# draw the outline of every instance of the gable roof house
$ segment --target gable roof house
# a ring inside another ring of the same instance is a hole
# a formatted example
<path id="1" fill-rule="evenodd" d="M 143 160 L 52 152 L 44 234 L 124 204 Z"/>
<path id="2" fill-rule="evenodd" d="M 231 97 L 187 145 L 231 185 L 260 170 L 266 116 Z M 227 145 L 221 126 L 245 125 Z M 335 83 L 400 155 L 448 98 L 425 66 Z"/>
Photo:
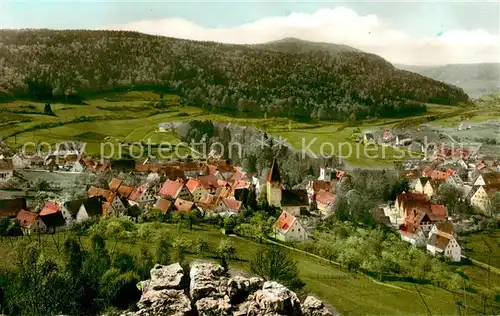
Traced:
<path id="1" fill-rule="evenodd" d="M 192 200 L 192 196 L 185 184 L 183 179 L 178 179 L 174 181 L 170 180 L 166 180 L 163 185 L 158 194 L 160 197 L 174 200 L 178 198 L 185 200 Z"/>
<path id="2" fill-rule="evenodd" d="M 320 212 L 325 216 L 330 214 L 333 210 L 334 205 L 335 201 L 335 194 L 331 192 L 325 191 L 321 191 L 316 194 L 315 198 L 317 207 Z"/>
<path id="3" fill-rule="evenodd" d="M 472 193 L 470 198 L 471 204 L 483 212 L 487 212 L 491 205 L 491 201 L 496 194 L 500 194 L 500 184 L 492 184 L 486 185 L 477 186 L 475 191 Z"/>
<path id="4" fill-rule="evenodd" d="M 473 184 L 476 186 L 495 185 L 500 184 L 500 172 L 486 172 L 482 173 L 479 173 L 479 174 Z"/>
<path id="5" fill-rule="evenodd" d="M 54 201 L 47 202 L 39 213 L 40 217 L 47 228 L 47 232 L 54 233 L 60 230 L 66 229 L 66 222 L 64 217 L 61 211 L 61 205 Z"/>
<path id="6" fill-rule="evenodd" d="M 103 211 L 103 205 L 104 197 L 96 196 L 85 199 L 81 199 L 77 200 L 69 201 L 63 204 L 61 211 L 66 221 L 68 227 L 76 223 L 80 223 L 87 220 L 97 218 L 102 215 Z"/>
<path id="7" fill-rule="evenodd" d="M 429 180 L 428 180 L 423 189 L 423 193 L 427 195 L 430 199 L 431 198 L 437 193 L 439 186 L 446 182 L 444 181 L 446 180 L 438 179 L 434 179 L 436 180 L 431 179 Z"/>
<path id="8" fill-rule="evenodd" d="M 16 220 L 19 224 L 24 234 L 28 235 L 32 233 L 45 233 L 47 227 L 41 219 L 39 214 L 32 212 L 28 211 L 24 210 L 20 210 L 16 217 Z"/>
<path id="9" fill-rule="evenodd" d="M 112 192 L 112 191 L 99 188 L 93 186 L 88 190 L 87 195 L 89 198 L 94 197 L 103 197 L 102 202 L 102 211 L 103 215 L 119 216 L 123 216 L 126 212 L 127 208 L 125 204 L 116 193 Z"/>
<path id="10" fill-rule="evenodd" d="M 12 161 L 12 159 L 8 158 L 4 158 L 1 154 L 0 156 L 0 183 L 8 181 L 13 178 L 14 167 Z"/>
<path id="11" fill-rule="evenodd" d="M 334 192 L 334 186 L 333 181 L 317 180 L 313 181 L 309 181 L 309 182 L 306 187 L 309 203 L 310 204 L 315 200 L 315 196 L 318 192 L 323 191 L 330 192 Z"/>
<path id="12" fill-rule="evenodd" d="M 461 261 L 461 248 L 459 244 L 454 235 L 453 224 L 449 221 L 443 221 L 445 222 L 440 222 L 433 225 L 428 238 L 426 248 L 428 252 L 434 255 L 438 255 L 439 254 L 449 259 L 454 262 L 458 262 Z"/>
<path id="13" fill-rule="evenodd" d="M 153 194 L 152 190 L 149 189 L 147 184 L 145 184 L 135 187 L 128 197 L 128 204 L 132 206 L 136 206 L 143 211 L 151 205 L 155 200 L 154 194 Z"/>
<path id="14" fill-rule="evenodd" d="M 218 214 L 222 216 L 226 216 L 237 215 L 239 214 L 242 208 L 242 202 L 229 198 L 225 198 L 221 200 L 217 209 Z"/>
<path id="15" fill-rule="evenodd" d="M 285 211 L 283 211 L 278 219 L 275 224 L 274 233 L 274 237 L 279 240 L 287 242 L 292 241 L 292 242 L 303 241 L 307 240 L 309 236 L 308 232 L 303 224 L 297 217 L 292 215 Z"/>
<path id="16" fill-rule="evenodd" d="M 178 212 L 182 214 L 186 214 L 192 211 L 195 205 L 195 203 L 190 201 L 182 200 L 184 199 L 177 198 L 174 203 L 174 207 Z"/>
<path id="17" fill-rule="evenodd" d="M 19 211 L 27 209 L 27 205 L 26 200 L 25 198 L 17 198 L 13 199 L 6 199 L 0 200 L 0 218 L 10 218 L 12 219 L 16 217 Z"/>
<path id="18" fill-rule="evenodd" d="M 308 198 L 306 190 L 282 190 L 282 196 L 281 209 L 286 212 L 295 216 L 301 215 L 301 211 L 306 211 L 309 209 L 309 205 Z"/>
<path id="19" fill-rule="evenodd" d="M 153 210 L 157 210 L 161 212 L 163 214 L 165 214 L 170 211 L 171 208 L 173 204 L 170 200 L 166 199 L 158 199 L 154 207 L 153 206 Z"/>
<path id="20" fill-rule="evenodd" d="M 192 200 L 197 203 L 203 195 L 208 194 L 209 194 L 210 190 L 209 188 L 207 189 L 200 180 L 196 179 L 189 179 L 186 183 L 186 187 L 192 196 Z"/>

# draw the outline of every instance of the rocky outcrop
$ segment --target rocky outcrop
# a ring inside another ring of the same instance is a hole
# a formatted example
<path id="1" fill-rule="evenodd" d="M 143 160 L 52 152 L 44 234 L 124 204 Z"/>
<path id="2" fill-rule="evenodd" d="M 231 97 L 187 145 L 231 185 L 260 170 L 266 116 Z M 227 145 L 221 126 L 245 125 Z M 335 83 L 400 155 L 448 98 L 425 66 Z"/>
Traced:
<path id="1" fill-rule="evenodd" d="M 122 314 L 122 316 L 145 316 L 160 315 L 185 316 L 189 315 L 210 316 L 245 316 L 326 316 L 333 315 L 322 302 L 313 297 L 307 297 L 302 304 L 296 293 L 276 282 L 265 282 L 262 278 L 254 277 L 248 278 L 241 276 L 228 276 L 221 266 L 210 262 L 194 262 L 190 267 L 189 274 L 185 274 L 183 269 L 178 263 L 167 266 L 157 265 L 151 270 L 151 280 L 141 282 L 138 286 L 142 291 L 142 296 L 137 305 L 137 311 L 132 311 Z"/>

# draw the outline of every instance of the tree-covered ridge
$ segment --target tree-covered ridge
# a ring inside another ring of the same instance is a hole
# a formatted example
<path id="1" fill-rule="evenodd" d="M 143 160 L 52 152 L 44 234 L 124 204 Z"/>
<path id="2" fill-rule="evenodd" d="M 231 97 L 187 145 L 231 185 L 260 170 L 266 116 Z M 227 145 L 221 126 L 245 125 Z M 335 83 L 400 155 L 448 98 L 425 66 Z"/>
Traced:
<path id="1" fill-rule="evenodd" d="M 245 45 L 231 45 L 212 42 L 201 42 L 148 35 L 132 32 L 100 31 L 3 30 L 0 34 L 0 99 L 27 96 L 40 99 L 61 98 L 73 98 L 102 90 L 148 87 L 158 88 L 181 95 L 185 104 L 198 106 L 213 110 L 241 112 L 248 114 L 289 116 L 304 119 L 316 118 L 341 120 L 355 116 L 359 118 L 370 116 L 403 116 L 424 112 L 426 107 L 421 103 L 456 104 L 470 99 L 461 89 L 409 72 L 397 69 L 379 56 L 361 52 L 342 51 L 333 55 L 325 51 L 312 51 L 300 53 L 287 53 L 265 50 Z"/>

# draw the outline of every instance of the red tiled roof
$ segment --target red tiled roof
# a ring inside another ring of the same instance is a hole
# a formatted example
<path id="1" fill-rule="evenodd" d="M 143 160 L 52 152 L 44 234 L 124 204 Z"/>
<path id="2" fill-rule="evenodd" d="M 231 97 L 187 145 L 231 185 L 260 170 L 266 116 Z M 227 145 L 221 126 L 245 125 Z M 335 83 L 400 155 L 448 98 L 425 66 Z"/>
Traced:
<path id="1" fill-rule="evenodd" d="M 447 219 L 447 215 L 446 210 L 444 206 L 439 204 L 432 204 L 431 207 L 431 214 L 429 214 L 430 219 L 434 221 L 442 221 Z"/>
<path id="2" fill-rule="evenodd" d="M 141 197 L 147 190 L 147 186 L 146 185 L 143 185 L 136 187 L 129 196 L 128 199 L 132 201 L 138 201 Z"/>
<path id="3" fill-rule="evenodd" d="M 222 203 L 225 205 L 227 209 L 232 211 L 239 212 L 242 202 L 232 199 L 226 198 L 222 200 Z"/>
<path id="4" fill-rule="evenodd" d="M 124 198 L 128 198 L 134 190 L 134 187 L 122 184 L 122 185 L 119 186 L 118 191 L 118 195 Z"/>
<path id="5" fill-rule="evenodd" d="M 239 180 L 235 182 L 234 182 L 232 186 L 233 189 L 235 190 L 240 189 L 249 188 L 251 182 L 243 180 Z"/>
<path id="6" fill-rule="evenodd" d="M 335 196 L 332 192 L 322 191 L 321 191 L 316 194 L 316 201 L 319 203 L 327 205 L 333 204 L 335 201 Z"/>
<path id="7" fill-rule="evenodd" d="M 111 204 L 110 202 L 104 202 L 102 206 L 102 209 L 103 215 L 110 215 L 109 211 Z"/>
<path id="8" fill-rule="evenodd" d="M 46 203 L 44 207 L 40 213 L 40 216 L 42 216 L 59 213 L 60 211 L 61 206 L 57 203 L 53 201 L 50 201 Z"/>
<path id="9" fill-rule="evenodd" d="M 182 213 L 187 213 L 191 211 L 194 205 L 194 202 L 192 202 L 184 200 L 178 198 L 178 199 L 175 200 L 174 205 L 177 210 Z"/>
<path id="10" fill-rule="evenodd" d="M 210 210 L 214 211 L 217 206 L 216 204 L 218 199 L 217 197 L 210 194 L 206 194 L 202 196 L 197 204 L 199 206 L 203 209 L 206 210 Z"/>
<path id="11" fill-rule="evenodd" d="M 184 184 L 183 180 L 179 179 L 174 181 L 170 180 L 165 181 L 165 182 L 160 190 L 159 195 L 161 196 L 173 198 L 177 198 L 177 197 L 181 190 L 184 185 Z"/>
<path id="12" fill-rule="evenodd" d="M 173 203 L 169 200 L 165 199 L 159 199 L 155 205 L 155 207 L 161 211 L 161 212 L 165 214 L 170 208 L 172 204 Z"/>
<path id="13" fill-rule="evenodd" d="M 122 185 L 123 181 L 123 180 L 117 178 L 113 178 L 110 182 L 108 186 L 109 186 L 110 191 L 115 192 L 116 192 L 121 185 Z"/>
<path id="14" fill-rule="evenodd" d="M 21 210 L 17 215 L 16 219 L 19 223 L 21 227 L 26 228 L 30 227 L 35 221 L 39 219 L 39 215 L 36 213 L 24 210 Z"/>
<path id="15" fill-rule="evenodd" d="M 294 216 L 285 211 L 283 211 L 277 221 L 275 225 L 275 227 L 285 233 L 289 230 L 295 221 L 296 219 Z"/>
<path id="16" fill-rule="evenodd" d="M 93 186 L 88 190 L 87 194 L 89 198 L 92 197 L 94 197 L 101 196 L 105 198 L 107 202 L 111 203 L 114 199 L 115 198 L 115 194 L 114 193 L 110 191 L 105 189 L 99 188 Z"/>
<path id="17" fill-rule="evenodd" d="M 313 181 L 313 183 L 312 187 L 314 191 L 314 192 L 318 192 L 322 190 L 324 191 L 331 192 L 333 189 L 332 183 L 331 181 L 317 180 L 315 181 Z"/>
<path id="18" fill-rule="evenodd" d="M 232 181 L 238 181 L 242 180 L 245 176 L 245 173 L 240 170 L 236 169 L 236 170 L 230 178 L 229 180 Z"/>
<path id="19" fill-rule="evenodd" d="M 206 176 L 202 176 L 198 178 L 198 180 L 205 189 L 214 189 L 220 186 L 222 182 L 223 184 L 227 183 L 226 181 L 220 180 L 216 177 L 212 175 L 208 175 Z"/>
<path id="20" fill-rule="evenodd" d="M 281 182 L 282 181 L 280 172 L 276 159 L 274 159 L 271 167 L 268 173 L 267 177 L 267 181 L 268 183 L 275 182 Z"/>

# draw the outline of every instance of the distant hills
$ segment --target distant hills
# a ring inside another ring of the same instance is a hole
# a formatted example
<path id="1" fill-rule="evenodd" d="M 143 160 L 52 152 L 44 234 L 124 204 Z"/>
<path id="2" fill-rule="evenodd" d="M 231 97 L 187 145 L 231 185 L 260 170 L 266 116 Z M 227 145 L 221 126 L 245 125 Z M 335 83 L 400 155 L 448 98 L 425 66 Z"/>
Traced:
<path id="1" fill-rule="evenodd" d="M 433 79 L 449 83 L 460 87 L 473 98 L 478 98 L 483 95 L 498 91 L 500 91 L 500 63 L 478 63 L 476 64 L 451 64 L 440 66 L 423 66 L 401 65 L 394 65 L 398 68 L 418 73 Z"/>
<path id="2" fill-rule="evenodd" d="M 396 68 L 379 56 L 363 52 L 347 46 L 288 39 L 260 45 L 236 45 L 186 40 L 121 31 L 47 30 L 0 30 L 0 100 L 27 98 L 43 100 L 77 100 L 102 91 L 133 89 L 154 89 L 181 96 L 182 104 L 200 107 L 215 112 L 229 112 L 234 115 L 255 116 L 284 116 L 299 120 L 326 119 L 343 120 L 377 116 L 389 117 L 414 115 L 425 112 L 425 103 L 453 105 L 470 100 L 462 89 Z"/>

